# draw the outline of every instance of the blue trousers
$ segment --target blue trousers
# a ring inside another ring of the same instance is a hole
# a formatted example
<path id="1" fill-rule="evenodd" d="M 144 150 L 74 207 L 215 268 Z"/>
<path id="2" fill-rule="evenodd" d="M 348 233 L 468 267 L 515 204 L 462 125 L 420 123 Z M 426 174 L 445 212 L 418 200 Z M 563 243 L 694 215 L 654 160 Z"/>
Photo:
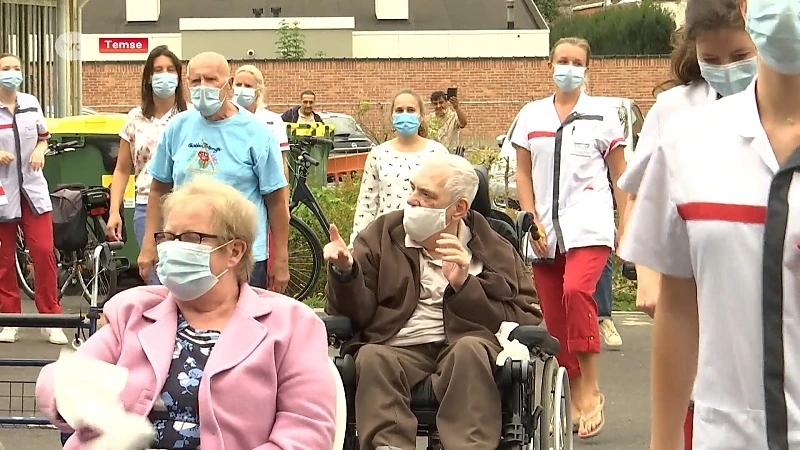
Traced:
<path id="1" fill-rule="evenodd" d="M 599 280 L 594 294 L 594 298 L 598 306 L 598 316 L 599 320 L 607 319 L 611 319 L 612 307 L 612 256 L 609 256 L 609 258 Z"/>

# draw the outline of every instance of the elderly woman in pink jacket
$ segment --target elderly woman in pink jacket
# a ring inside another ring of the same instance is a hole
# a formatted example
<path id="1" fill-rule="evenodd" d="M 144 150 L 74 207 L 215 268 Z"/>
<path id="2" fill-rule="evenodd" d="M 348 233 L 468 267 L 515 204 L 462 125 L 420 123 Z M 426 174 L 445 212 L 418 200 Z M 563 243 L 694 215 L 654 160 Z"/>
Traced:
<path id="1" fill-rule="evenodd" d="M 77 354 L 126 368 L 130 375 L 120 398 L 127 412 L 147 417 L 153 424 L 156 440 L 150 448 L 224 450 L 331 449 L 334 441 L 336 394 L 335 380 L 329 364 L 326 333 L 323 323 L 309 307 L 283 295 L 250 287 L 247 282 L 253 266 L 252 247 L 257 228 L 255 207 L 232 187 L 207 178 L 195 179 L 174 192 L 164 201 L 165 230 L 155 234 L 159 259 L 156 271 L 163 285 L 133 288 L 116 295 L 103 307 L 108 323 L 80 347 Z M 51 422 L 67 433 L 82 425 L 63 423 L 54 396 L 54 368 L 52 364 L 41 371 L 36 388 L 37 402 Z M 82 449 L 97 433 L 81 429 L 66 441 L 65 449 Z"/>

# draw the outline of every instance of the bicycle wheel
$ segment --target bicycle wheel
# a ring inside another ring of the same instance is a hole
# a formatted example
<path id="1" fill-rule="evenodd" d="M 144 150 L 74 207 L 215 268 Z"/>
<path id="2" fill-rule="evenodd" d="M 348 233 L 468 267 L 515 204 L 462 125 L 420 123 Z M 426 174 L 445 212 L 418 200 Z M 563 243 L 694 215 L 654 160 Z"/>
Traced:
<path id="1" fill-rule="evenodd" d="M 29 252 L 26 247 L 22 230 L 18 226 L 15 254 L 15 265 L 18 283 L 19 287 L 29 299 L 34 299 L 34 277 L 33 264 Z"/>
<path id="2" fill-rule="evenodd" d="M 322 245 L 310 226 L 292 214 L 290 218 L 289 243 L 289 256 L 288 260 L 290 276 L 290 280 L 285 294 L 300 301 L 304 300 L 313 290 L 319 279 L 322 268 Z"/>
<path id="3" fill-rule="evenodd" d="M 94 229 L 100 227 L 96 222 L 92 222 L 88 225 L 89 229 L 89 236 L 88 243 L 83 252 L 81 271 L 81 276 L 77 278 L 81 284 L 82 294 L 85 300 L 90 303 L 92 299 L 92 284 L 97 277 L 99 283 L 98 288 L 98 296 L 97 301 L 100 306 L 115 294 L 117 289 L 118 274 L 116 268 L 116 263 L 113 257 L 109 259 L 106 254 L 101 254 L 99 264 L 99 274 L 94 273 L 95 267 L 94 252 L 96 248 L 102 242 L 98 239 Z M 102 229 L 97 232 L 104 232 Z"/>

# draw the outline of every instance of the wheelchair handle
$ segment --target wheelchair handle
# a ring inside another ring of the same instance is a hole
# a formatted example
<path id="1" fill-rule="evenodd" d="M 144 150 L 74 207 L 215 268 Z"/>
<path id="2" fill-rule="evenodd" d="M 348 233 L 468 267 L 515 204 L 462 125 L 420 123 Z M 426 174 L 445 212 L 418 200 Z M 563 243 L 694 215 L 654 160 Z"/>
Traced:
<path id="1" fill-rule="evenodd" d="M 109 250 L 113 251 L 117 251 L 120 250 L 124 247 L 125 243 L 122 241 L 112 241 L 102 244 L 107 246 Z"/>
<path id="2" fill-rule="evenodd" d="M 623 276 L 627 279 L 631 281 L 637 281 L 637 276 L 636 267 L 634 263 L 629 261 L 624 261 L 622 264 L 621 272 Z"/>

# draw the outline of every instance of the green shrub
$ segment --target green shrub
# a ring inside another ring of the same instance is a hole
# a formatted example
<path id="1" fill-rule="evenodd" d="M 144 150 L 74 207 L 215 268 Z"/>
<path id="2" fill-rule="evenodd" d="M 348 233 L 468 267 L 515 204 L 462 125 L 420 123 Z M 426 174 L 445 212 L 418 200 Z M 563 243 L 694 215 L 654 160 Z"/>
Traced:
<path id="1" fill-rule="evenodd" d="M 343 184 L 337 187 L 312 189 L 324 212 L 329 221 L 337 226 L 342 237 L 347 241 L 351 233 L 359 191 L 359 183 L 357 179 L 351 184 Z M 627 311 L 635 309 L 635 283 L 628 280 L 621 276 L 620 268 L 615 264 L 614 273 L 614 309 Z M 293 212 L 314 230 L 323 246 L 328 242 L 327 235 L 310 212 L 305 207 L 301 206 Z M 487 147 L 468 150 L 466 156 L 475 164 L 491 164 L 496 158 L 498 151 Z M 313 307 L 322 307 L 324 303 L 324 291 L 327 278 L 327 267 L 324 267 L 318 283 L 310 296 L 305 302 Z M 289 248 L 297 248 L 297 244 L 290 242 Z"/>
<path id="2" fill-rule="evenodd" d="M 665 55 L 671 53 L 671 39 L 676 27 L 675 21 L 671 14 L 652 1 L 645 1 L 638 5 L 629 5 L 609 7 L 591 15 L 583 15 L 575 14 L 558 19 L 552 26 L 550 34 L 551 46 L 560 38 L 569 37 L 578 37 L 586 39 L 591 46 L 593 55 Z"/>

